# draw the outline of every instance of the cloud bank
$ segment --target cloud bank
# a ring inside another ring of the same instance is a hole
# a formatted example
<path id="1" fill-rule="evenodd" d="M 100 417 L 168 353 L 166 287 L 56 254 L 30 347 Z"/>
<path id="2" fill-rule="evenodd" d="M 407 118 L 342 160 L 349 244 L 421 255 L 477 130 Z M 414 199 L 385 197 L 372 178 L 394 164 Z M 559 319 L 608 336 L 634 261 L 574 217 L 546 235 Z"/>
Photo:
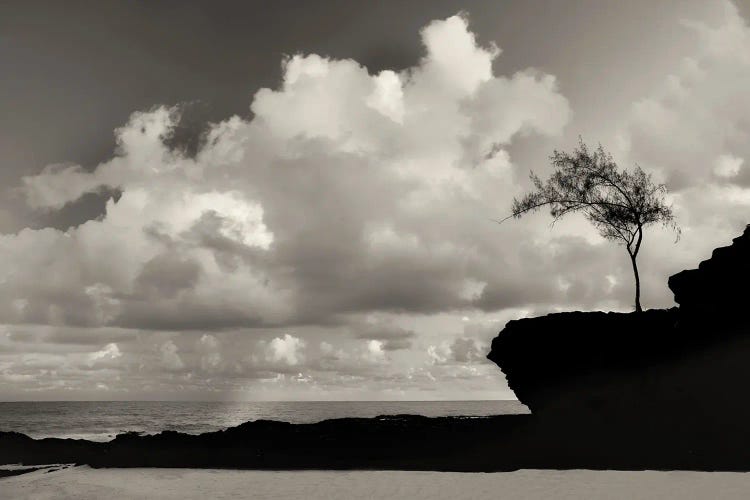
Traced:
<path id="1" fill-rule="evenodd" d="M 0 320 L 14 331 L 23 325 L 73 329 L 138 331 L 141 338 L 166 336 L 153 350 L 154 365 L 173 375 L 192 366 L 174 331 L 202 334 L 192 367 L 203 370 L 287 374 L 285 370 L 312 362 L 302 351 L 313 344 L 298 336 L 317 327 L 334 332 L 316 362 L 336 360 L 344 372 L 347 357 L 379 365 L 393 353 L 420 350 L 411 357 L 429 362 L 426 345 L 417 346 L 413 330 L 388 320 L 382 326 L 372 322 L 372 314 L 400 318 L 468 309 L 493 310 L 529 302 L 535 286 L 521 273 L 516 250 L 503 239 L 489 219 L 507 209 L 515 180 L 507 146 L 520 134 L 559 135 L 572 113 L 553 76 L 529 69 L 508 77 L 492 74 L 499 47 L 479 45 L 463 15 L 429 23 L 421 32 L 425 53 L 417 65 L 404 71 L 372 73 L 355 61 L 299 54 L 285 58 L 280 87 L 256 91 L 251 104 L 252 120 L 233 117 L 210 126 L 197 153 L 191 157 L 167 146 L 180 122 L 180 107 L 137 112 L 116 133 L 116 156 L 92 170 L 69 164 L 48 165 L 40 174 L 24 178 L 22 190 L 29 205 L 39 210 L 58 210 L 90 193 L 117 192 L 101 217 L 64 231 L 47 228 L 0 236 L 0 257 L 10 264 L 4 268 Z M 255 342 L 247 356 L 227 362 L 220 343 L 240 330 Z M 125 362 L 130 356 L 118 343 L 107 343 L 87 359 Z M 544 261 L 537 248 L 528 257 Z M 348 353 L 341 350 L 340 343 L 352 343 Z M 548 301 L 564 298 L 553 291 Z"/>
<path id="2" fill-rule="evenodd" d="M 168 146 L 181 123 L 181 108 L 163 106 L 135 114 L 118 130 L 115 156 L 93 169 L 61 162 L 23 180 L 21 190 L 29 206 L 42 211 L 58 211 L 91 193 L 114 193 L 101 217 L 63 231 L 49 228 L 0 235 L 0 280 L 0 389 L 16 395 L 86 391 L 100 383 L 122 397 L 174 394 L 199 398 L 214 390 L 252 399 L 286 397 L 310 398 L 507 396 L 500 373 L 483 359 L 489 341 L 509 318 L 558 309 L 628 309 L 631 301 L 631 272 L 624 254 L 573 218 L 551 232 L 543 214 L 498 227 L 491 219 L 507 214 L 512 198 L 522 193 L 530 167 L 513 164 L 512 146 L 523 137 L 546 149 L 563 135 L 573 113 L 554 76 L 534 69 L 498 76 L 492 66 L 502 55 L 499 47 L 479 44 L 464 15 L 431 22 L 421 32 L 425 54 L 411 69 L 373 73 L 357 62 L 301 53 L 284 58 L 280 85 L 256 91 L 251 101 L 252 120 L 235 116 L 209 126 L 194 155 Z M 644 298 L 652 307 L 671 304 L 665 276 L 693 264 L 745 223 L 748 203 L 748 106 L 744 94 L 750 80 L 750 30 L 733 5 L 726 2 L 724 20 L 717 26 L 687 22 L 702 45 L 657 91 L 634 104 L 620 134 L 623 164 L 638 162 L 670 185 L 684 240 L 674 247 L 669 235 L 650 234 L 643 255 Z"/>
<path id="3" fill-rule="evenodd" d="M 628 122 L 621 134 L 628 160 L 646 166 L 666 183 L 672 193 L 676 215 L 683 228 L 682 240 L 678 246 L 671 246 L 667 235 L 654 234 L 645 257 L 652 267 L 653 280 L 663 280 L 676 270 L 695 266 L 697 262 L 708 257 L 714 247 L 727 245 L 750 220 L 750 173 L 747 162 L 750 157 L 750 102 L 746 99 L 750 81 L 750 27 L 731 1 L 720 2 L 720 21 L 713 24 L 688 20 L 682 20 L 683 27 L 692 32 L 699 42 L 698 50 L 682 60 L 678 71 L 668 76 L 652 94 L 634 103 Z M 666 293 L 660 293 L 661 302 L 668 304 L 671 297 Z"/>

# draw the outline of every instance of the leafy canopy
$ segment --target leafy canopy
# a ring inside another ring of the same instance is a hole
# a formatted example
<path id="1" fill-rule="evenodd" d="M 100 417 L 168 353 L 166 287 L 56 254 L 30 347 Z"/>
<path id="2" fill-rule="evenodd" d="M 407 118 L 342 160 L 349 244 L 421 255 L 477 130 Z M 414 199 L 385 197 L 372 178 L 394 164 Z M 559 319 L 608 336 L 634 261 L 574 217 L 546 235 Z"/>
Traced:
<path id="1" fill-rule="evenodd" d="M 550 159 L 555 170 L 545 183 L 533 171 L 530 176 L 535 189 L 521 199 L 514 199 L 510 217 L 518 218 L 527 213 L 548 206 L 554 223 L 568 213 L 582 212 L 604 238 L 623 241 L 631 255 L 638 253 L 644 227 L 656 223 L 662 223 L 664 227 L 673 230 L 679 239 L 680 230 L 675 221 L 671 207 L 665 203 L 666 188 L 664 184 L 655 184 L 650 176 L 637 165 L 632 172 L 620 170 L 610 154 L 606 152 L 601 145 L 592 152 L 581 140 L 577 149 L 572 154 L 555 150 Z"/>

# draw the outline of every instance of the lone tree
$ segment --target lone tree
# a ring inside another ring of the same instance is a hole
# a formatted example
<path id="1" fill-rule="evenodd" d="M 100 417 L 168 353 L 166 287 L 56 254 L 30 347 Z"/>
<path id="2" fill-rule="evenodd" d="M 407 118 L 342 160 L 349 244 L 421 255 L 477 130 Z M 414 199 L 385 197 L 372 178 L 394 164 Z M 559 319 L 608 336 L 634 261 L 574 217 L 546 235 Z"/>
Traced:
<path id="1" fill-rule="evenodd" d="M 674 219 L 671 207 L 665 203 L 666 186 L 652 182 L 651 175 L 646 173 L 637 164 L 633 171 L 619 170 L 611 155 L 600 146 L 592 152 L 581 140 L 577 149 L 571 153 L 556 151 L 549 157 L 555 170 L 545 183 L 531 171 L 530 177 L 535 189 L 520 200 L 514 198 L 511 215 L 498 222 L 502 222 L 548 206 L 554 223 L 568 213 L 581 212 L 595 226 L 604 238 L 617 241 L 625 246 L 631 261 L 635 279 L 635 310 L 641 313 L 640 294 L 640 282 L 637 260 L 643 237 L 644 228 L 657 222 L 675 232 L 679 240 L 680 230 Z"/>

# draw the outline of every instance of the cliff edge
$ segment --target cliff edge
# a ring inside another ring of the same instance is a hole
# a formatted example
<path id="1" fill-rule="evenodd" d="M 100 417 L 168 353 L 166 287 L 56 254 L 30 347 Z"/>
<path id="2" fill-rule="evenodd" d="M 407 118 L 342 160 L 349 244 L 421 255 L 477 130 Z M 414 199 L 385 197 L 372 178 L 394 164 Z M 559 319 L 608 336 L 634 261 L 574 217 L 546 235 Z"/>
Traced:
<path id="1" fill-rule="evenodd" d="M 749 225 L 742 236 L 734 239 L 731 246 L 716 249 L 697 269 L 682 271 L 668 280 L 680 308 L 633 313 L 571 312 L 511 321 L 493 341 L 488 358 L 498 364 L 520 401 L 527 405 L 536 419 L 539 432 L 569 433 L 577 437 L 560 445 L 578 448 L 578 452 L 593 456 L 619 453 L 647 465 L 655 460 L 668 468 L 729 469 L 750 470 L 750 399 L 745 394 L 750 378 L 750 318 L 744 308 L 749 296 L 743 287 L 750 282 L 750 229 Z"/>

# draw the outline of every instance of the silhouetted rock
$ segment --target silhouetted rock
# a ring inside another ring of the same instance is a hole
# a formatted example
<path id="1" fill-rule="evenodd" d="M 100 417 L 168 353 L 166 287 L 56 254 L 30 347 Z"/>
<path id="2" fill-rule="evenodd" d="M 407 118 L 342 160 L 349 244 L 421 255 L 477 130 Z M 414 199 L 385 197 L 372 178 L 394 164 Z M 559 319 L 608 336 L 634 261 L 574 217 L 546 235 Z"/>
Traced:
<path id="1" fill-rule="evenodd" d="M 640 399 L 641 389 L 646 383 L 632 384 L 634 377 L 646 380 L 653 376 L 649 369 L 682 350 L 684 338 L 674 328 L 677 318 L 677 308 L 666 310 L 651 310 L 640 313 L 569 312 L 511 321 L 493 341 L 488 358 L 499 365 L 516 395 L 535 415 L 547 411 L 580 413 L 584 407 L 603 412 L 603 406 L 619 406 L 633 398 Z M 612 385 L 624 381 L 624 386 L 613 392 Z M 605 397 L 616 392 L 617 398 Z M 581 391 L 584 386 L 589 390 Z"/>
<path id="2" fill-rule="evenodd" d="M 743 306 L 747 296 L 743 288 L 750 277 L 750 233 L 749 229 L 730 246 L 715 250 L 711 259 L 701 263 L 698 269 L 677 273 L 668 281 L 681 307 L 627 314 L 592 312 L 561 313 L 509 322 L 493 342 L 489 358 L 499 365 L 518 398 L 530 408 L 535 419 L 534 433 L 551 436 L 550 454 L 568 448 L 572 457 L 592 463 L 641 468 L 750 470 L 750 400 L 744 395 L 750 378 L 750 320 Z"/>
<path id="3" fill-rule="evenodd" d="M 518 431 L 528 422 L 527 415 L 469 418 L 450 417 L 432 418 L 409 415 L 398 415 L 385 417 L 333 419 L 311 424 L 295 424 L 264 420 L 249 422 L 227 430 L 197 435 L 168 432 L 147 436 L 132 433 L 120 434 L 110 442 L 100 443 L 67 439 L 47 439 L 35 440 L 18 433 L 0 433 L 0 463 L 46 464 L 51 463 L 79 463 L 99 467 L 182 467 L 205 468 L 294 469 L 383 469 L 476 471 L 513 469 L 524 457 L 497 452 L 513 442 L 513 436 L 526 434 Z"/>
<path id="4" fill-rule="evenodd" d="M 685 270 L 670 277 L 668 282 L 670 289 L 674 292 L 675 300 L 681 307 L 683 314 L 700 321 L 741 320 L 750 325 L 745 307 L 747 303 L 747 287 L 750 282 L 750 224 L 741 236 L 734 239 L 732 245 L 715 249 L 711 258 L 700 263 L 697 269 Z"/>

